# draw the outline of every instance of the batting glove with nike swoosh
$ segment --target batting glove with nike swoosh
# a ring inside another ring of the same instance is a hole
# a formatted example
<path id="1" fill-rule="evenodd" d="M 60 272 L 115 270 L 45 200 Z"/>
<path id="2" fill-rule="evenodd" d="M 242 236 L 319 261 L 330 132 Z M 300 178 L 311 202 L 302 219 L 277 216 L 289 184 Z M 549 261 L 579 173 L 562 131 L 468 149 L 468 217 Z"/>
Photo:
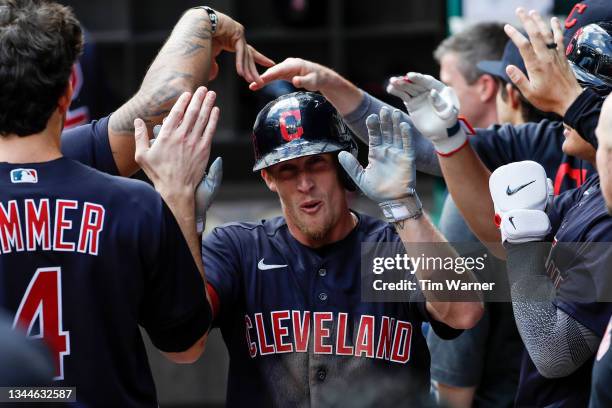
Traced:
<path id="1" fill-rule="evenodd" d="M 195 192 L 195 200 L 196 222 L 197 233 L 202 234 L 205 229 L 206 219 L 206 212 L 212 203 L 218 192 L 222 181 L 223 172 L 222 167 L 222 157 L 217 157 L 210 167 L 208 172 L 198 186 Z M 149 141 L 152 146 L 159 132 L 162 126 L 161 125 L 154 126 L 153 133 L 154 137 Z"/>
<path id="2" fill-rule="evenodd" d="M 412 120 L 415 127 L 428 139 L 432 142 L 437 152 L 443 156 L 448 156 L 461 149 L 467 142 L 467 135 L 458 118 L 458 113 L 460 108 L 459 101 L 453 89 L 445 85 L 431 76 L 412 72 L 403 77 L 391 77 L 387 88 L 387 92 L 402 99 Z"/>
<path id="3" fill-rule="evenodd" d="M 491 195 L 494 203 L 496 222 L 500 228 L 503 242 L 507 241 L 513 243 L 540 241 L 550 233 L 551 228 L 549 219 L 545 211 L 550 204 L 553 194 L 553 189 L 551 180 L 547 178 L 544 168 L 538 163 L 531 161 L 521 161 L 502 166 L 495 170 L 490 177 L 489 184 Z"/>
<path id="4" fill-rule="evenodd" d="M 396 222 L 410 218 L 418 218 L 422 213 L 422 206 L 415 190 L 416 180 L 415 153 L 411 145 L 411 137 L 408 123 L 400 123 L 401 112 L 396 109 L 393 113 L 387 108 L 383 107 L 380 112 L 380 116 L 373 114 L 366 119 L 369 139 L 368 166 L 364 169 L 353 155 L 348 152 L 342 151 L 338 157 L 341 164 L 347 173 L 366 196 L 372 200 L 378 203 L 387 221 Z"/>

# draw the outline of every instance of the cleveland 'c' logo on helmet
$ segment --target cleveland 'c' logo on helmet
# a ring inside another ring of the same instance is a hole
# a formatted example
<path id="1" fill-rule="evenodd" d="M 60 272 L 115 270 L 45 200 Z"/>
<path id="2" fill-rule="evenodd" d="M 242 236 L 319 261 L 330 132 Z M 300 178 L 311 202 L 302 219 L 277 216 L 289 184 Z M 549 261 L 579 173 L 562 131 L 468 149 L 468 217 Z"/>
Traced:
<path id="1" fill-rule="evenodd" d="M 279 117 L 279 122 L 281 134 L 284 140 L 289 141 L 301 138 L 303 134 L 303 128 L 301 122 L 301 113 L 299 109 L 294 109 L 280 112 Z"/>

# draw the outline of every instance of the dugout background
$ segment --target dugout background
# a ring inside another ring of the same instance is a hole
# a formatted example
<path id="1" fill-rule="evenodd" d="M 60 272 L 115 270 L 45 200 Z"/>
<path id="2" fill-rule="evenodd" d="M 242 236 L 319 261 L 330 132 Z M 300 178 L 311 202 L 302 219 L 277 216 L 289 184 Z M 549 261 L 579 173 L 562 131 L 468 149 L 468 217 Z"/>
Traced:
<path id="1" fill-rule="evenodd" d="M 92 109 L 95 118 L 109 113 L 136 92 L 150 63 L 184 10 L 197 5 L 208 5 L 235 18 L 245 26 L 249 43 L 277 62 L 291 56 L 304 57 L 331 67 L 373 95 L 403 108 L 396 98 L 388 98 L 384 90 L 388 76 L 414 71 L 437 75 L 438 69 L 431 53 L 446 34 L 446 9 L 444 0 L 378 0 L 374 2 L 363 0 L 213 0 L 206 2 L 183 0 L 58 0 L 72 7 L 88 32 L 88 41 L 95 43 L 99 66 L 99 77 L 85 80 L 106 82 L 111 94 L 100 99 Z M 263 92 L 253 93 L 248 90 L 246 82 L 235 73 L 233 55 L 223 54 L 218 60 L 221 67 L 219 77 L 208 86 L 217 92 L 222 115 L 220 125 L 214 142 L 212 155 L 224 157 L 224 182 L 220 193 L 208 216 L 208 228 L 228 221 L 253 220 L 280 213 L 276 197 L 267 191 L 259 177 L 251 172 L 253 158 L 250 133 L 256 113 L 271 97 Z M 179 366 L 169 363 L 149 345 L 149 355 L 157 386 L 162 407 L 223 406 L 227 371 L 227 354 L 218 331 L 213 331 L 204 356 L 193 366 Z M 431 208 L 432 179 L 419 174 L 418 190 L 426 208 Z M 360 197 L 353 197 L 352 208 L 378 216 L 378 208 Z M 300 13 L 291 10 L 290 4 L 303 3 L 306 8 Z M 367 146 L 360 144 L 361 163 L 366 163 Z"/>

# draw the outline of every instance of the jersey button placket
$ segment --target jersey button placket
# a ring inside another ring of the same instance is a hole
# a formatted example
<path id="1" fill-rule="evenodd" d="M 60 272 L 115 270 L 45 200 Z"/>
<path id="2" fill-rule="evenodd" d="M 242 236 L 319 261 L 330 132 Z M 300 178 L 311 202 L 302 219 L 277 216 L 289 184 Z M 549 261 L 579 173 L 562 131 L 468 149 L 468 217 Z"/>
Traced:
<path id="1" fill-rule="evenodd" d="M 327 300 L 328 296 L 325 292 L 320 292 L 322 293 L 319 293 L 318 297 L 321 302 L 325 302 Z"/>
<path id="2" fill-rule="evenodd" d="M 326 379 L 327 372 L 324 368 L 320 368 L 317 372 L 317 379 L 322 382 Z"/>

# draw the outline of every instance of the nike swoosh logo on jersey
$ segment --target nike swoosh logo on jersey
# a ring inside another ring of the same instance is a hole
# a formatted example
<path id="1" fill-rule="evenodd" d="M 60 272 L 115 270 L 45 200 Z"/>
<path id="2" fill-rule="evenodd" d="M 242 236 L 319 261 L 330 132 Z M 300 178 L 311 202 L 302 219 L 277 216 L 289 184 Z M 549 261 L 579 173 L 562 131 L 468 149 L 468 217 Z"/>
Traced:
<path id="1" fill-rule="evenodd" d="M 516 227 L 513 221 L 514 217 L 515 216 L 510 216 L 508 220 L 509 220 L 510 224 L 511 223 L 515 230 L 516 230 Z"/>
<path id="2" fill-rule="evenodd" d="M 264 258 L 262 258 L 258 263 L 258 269 L 263 270 L 268 270 L 282 268 L 289 266 L 287 265 L 283 265 L 271 264 L 269 265 L 264 263 Z"/>
<path id="3" fill-rule="evenodd" d="M 508 196 L 512 195 L 529 185 L 535 182 L 537 180 L 532 180 L 532 181 L 522 185 L 513 189 L 512 190 L 508 184 L 507 188 L 506 193 Z"/>

